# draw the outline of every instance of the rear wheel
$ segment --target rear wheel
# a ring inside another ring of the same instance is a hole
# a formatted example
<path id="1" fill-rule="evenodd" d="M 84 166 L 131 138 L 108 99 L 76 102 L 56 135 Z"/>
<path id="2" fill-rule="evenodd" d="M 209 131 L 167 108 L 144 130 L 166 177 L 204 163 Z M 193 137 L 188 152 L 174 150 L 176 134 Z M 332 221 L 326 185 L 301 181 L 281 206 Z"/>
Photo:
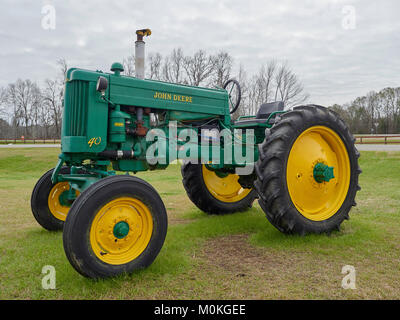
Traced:
<path id="1" fill-rule="evenodd" d="M 354 145 L 354 139 L 347 127 L 337 114 L 326 108 L 318 106 L 305 106 L 296 108 L 292 111 L 282 115 L 280 120 L 270 129 L 266 130 L 266 137 L 259 150 L 259 159 L 255 166 L 257 177 L 255 185 L 260 197 L 259 202 L 270 222 L 282 232 L 303 234 L 329 232 L 339 228 L 344 219 L 349 219 L 348 215 L 352 206 L 356 205 L 355 200 L 356 193 L 360 188 L 358 184 L 358 176 L 361 172 L 358 163 L 359 154 Z"/>
<path id="2" fill-rule="evenodd" d="M 39 224 L 44 228 L 50 231 L 62 230 L 64 222 L 71 206 L 71 202 L 68 200 L 69 186 L 69 182 L 61 182 L 54 184 L 52 183 L 51 179 L 54 169 L 51 169 L 42 176 L 35 185 L 31 198 L 31 207 L 33 215 Z M 70 169 L 67 167 L 63 167 L 60 171 L 61 174 L 66 174 L 70 173 Z M 75 190 L 75 195 L 78 196 L 79 192 Z"/>
<path id="3" fill-rule="evenodd" d="M 97 182 L 84 191 L 71 208 L 64 226 L 63 238 L 64 248 L 67 258 L 75 269 L 84 276 L 92 278 L 102 278 L 130 272 L 147 267 L 155 260 L 165 240 L 167 229 L 167 214 L 163 203 L 157 192 L 146 182 L 136 177 L 119 175 L 105 178 Z"/>
<path id="4" fill-rule="evenodd" d="M 195 164 L 187 163 L 182 166 L 181 170 L 183 178 L 183 185 L 190 199 L 198 208 L 207 213 L 212 214 L 221 214 L 232 213 L 245 210 L 251 207 L 257 195 L 255 190 L 242 187 L 238 181 L 239 176 L 232 173 L 221 173 L 210 170 L 203 164 Z"/>

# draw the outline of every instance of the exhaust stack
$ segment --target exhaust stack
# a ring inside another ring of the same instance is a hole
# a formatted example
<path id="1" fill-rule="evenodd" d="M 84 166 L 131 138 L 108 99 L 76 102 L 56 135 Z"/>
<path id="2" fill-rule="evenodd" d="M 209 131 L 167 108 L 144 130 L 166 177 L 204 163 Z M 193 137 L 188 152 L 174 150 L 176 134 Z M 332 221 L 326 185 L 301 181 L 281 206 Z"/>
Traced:
<path id="1" fill-rule="evenodd" d="M 145 42 L 143 41 L 143 37 L 146 36 L 150 36 L 151 34 L 151 30 L 149 29 L 142 29 L 140 30 L 136 30 L 137 39 L 135 42 L 135 69 L 136 77 L 142 79 L 144 79 L 145 75 Z"/>

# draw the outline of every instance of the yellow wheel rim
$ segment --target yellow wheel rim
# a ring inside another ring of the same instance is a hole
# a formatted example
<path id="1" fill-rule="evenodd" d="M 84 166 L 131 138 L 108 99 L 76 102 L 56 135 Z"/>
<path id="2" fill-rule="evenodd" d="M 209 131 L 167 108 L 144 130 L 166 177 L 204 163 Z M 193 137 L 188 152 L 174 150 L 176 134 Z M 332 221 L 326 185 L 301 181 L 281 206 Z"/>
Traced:
<path id="1" fill-rule="evenodd" d="M 341 138 L 332 129 L 322 126 L 314 126 L 303 132 L 295 141 L 290 152 L 287 164 L 287 185 L 291 200 L 299 212 L 305 217 L 314 221 L 322 221 L 330 218 L 339 210 L 346 198 L 350 182 L 350 164 L 347 150 Z M 334 177 L 327 182 L 325 181 L 318 183 L 314 177 L 314 167 L 318 163 L 333 167 Z"/>
<path id="2" fill-rule="evenodd" d="M 90 243 L 93 251 L 100 260 L 106 263 L 114 265 L 119 265 L 127 263 L 135 259 L 145 250 L 149 243 L 153 232 L 153 222 L 152 215 L 148 207 L 144 203 L 137 199 L 128 197 L 121 197 L 110 202 L 105 205 L 97 212 L 92 223 L 90 231 Z M 118 227 L 123 227 L 119 231 Z"/>
<path id="3" fill-rule="evenodd" d="M 239 177 L 237 174 L 229 174 L 225 177 L 219 177 L 214 171 L 210 170 L 204 165 L 202 165 L 202 171 L 203 179 L 208 190 L 212 196 L 219 200 L 223 202 L 227 202 L 232 203 L 237 202 L 245 198 L 251 191 L 251 189 L 243 188 L 238 181 Z"/>
<path id="4" fill-rule="evenodd" d="M 64 192 L 68 192 L 69 188 L 69 183 L 67 182 L 61 182 L 56 184 L 55 184 L 51 190 L 48 197 L 48 206 L 50 211 L 53 216 L 59 220 L 64 221 L 66 219 L 70 206 L 64 204 L 60 201 L 60 197 Z M 76 191 L 76 196 L 78 196 L 80 192 Z"/>

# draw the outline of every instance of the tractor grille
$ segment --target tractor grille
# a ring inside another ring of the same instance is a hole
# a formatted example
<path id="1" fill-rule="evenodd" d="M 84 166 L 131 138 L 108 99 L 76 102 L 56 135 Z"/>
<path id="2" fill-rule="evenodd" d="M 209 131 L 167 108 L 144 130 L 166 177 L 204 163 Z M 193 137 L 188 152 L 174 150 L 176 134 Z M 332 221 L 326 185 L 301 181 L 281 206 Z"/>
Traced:
<path id="1" fill-rule="evenodd" d="M 65 114 L 69 116 L 69 118 L 66 122 L 66 128 L 65 132 L 67 136 L 86 136 L 86 130 L 88 102 L 88 82 L 84 81 L 75 80 L 68 83 L 68 94 L 66 98 L 65 105 L 67 109 Z"/>

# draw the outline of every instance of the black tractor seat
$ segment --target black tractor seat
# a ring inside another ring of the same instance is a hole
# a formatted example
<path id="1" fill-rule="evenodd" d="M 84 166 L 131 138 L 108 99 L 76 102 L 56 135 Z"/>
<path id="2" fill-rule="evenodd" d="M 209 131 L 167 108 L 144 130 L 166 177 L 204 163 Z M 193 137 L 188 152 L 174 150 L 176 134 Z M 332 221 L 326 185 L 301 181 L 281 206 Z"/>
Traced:
<path id="1" fill-rule="evenodd" d="M 284 109 L 284 102 L 282 101 L 276 101 L 278 102 L 265 103 L 261 105 L 255 117 L 253 118 L 247 118 L 235 121 L 233 125 L 241 125 L 250 126 L 254 125 L 256 126 L 259 124 L 265 124 L 268 118 L 271 114 L 272 113 L 278 111 L 283 111 Z M 271 119 L 269 123 L 272 124 L 274 121 L 274 119 Z"/>

